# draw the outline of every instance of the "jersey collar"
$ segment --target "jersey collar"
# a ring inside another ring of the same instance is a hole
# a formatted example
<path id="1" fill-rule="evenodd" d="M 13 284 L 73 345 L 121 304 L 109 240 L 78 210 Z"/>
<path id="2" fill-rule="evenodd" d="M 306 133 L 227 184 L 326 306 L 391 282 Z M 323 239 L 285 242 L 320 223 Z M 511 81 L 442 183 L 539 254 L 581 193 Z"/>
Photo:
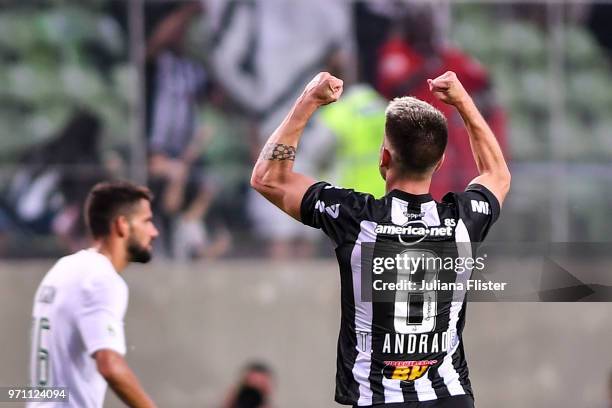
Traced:
<path id="1" fill-rule="evenodd" d="M 426 194 L 413 194 L 403 191 L 395 189 L 390 192 L 386 195 L 390 197 L 395 197 L 408 202 L 415 203 L 423 203 L 433 201 L 432 195 L 428 193 Z"/>

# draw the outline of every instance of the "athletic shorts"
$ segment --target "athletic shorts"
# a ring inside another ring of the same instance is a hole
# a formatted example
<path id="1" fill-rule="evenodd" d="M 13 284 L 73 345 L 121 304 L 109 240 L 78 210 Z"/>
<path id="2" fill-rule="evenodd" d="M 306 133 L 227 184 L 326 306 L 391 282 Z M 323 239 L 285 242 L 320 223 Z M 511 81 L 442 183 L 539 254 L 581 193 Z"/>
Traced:
<path id="1" fill-rule="evenodd" d="M 459 396 L 449 397 L 430 401 L 419 402 L 417 401 L 411 402 L 397 403 L 379 404 L 366 407 L 365 408 L 474 408 L 474 400 L 472 396 L 468 395 L 463 395 Z M 353 408 L 364 408 L 363 407 L 353 406 Z"/>

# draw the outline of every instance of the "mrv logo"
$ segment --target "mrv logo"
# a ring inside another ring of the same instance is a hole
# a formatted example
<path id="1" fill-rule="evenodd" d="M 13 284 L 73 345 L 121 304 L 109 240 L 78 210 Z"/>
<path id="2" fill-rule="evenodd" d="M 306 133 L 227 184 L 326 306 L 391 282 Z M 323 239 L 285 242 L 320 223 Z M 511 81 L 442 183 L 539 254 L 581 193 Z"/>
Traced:
<path id="1" fill-rule="evenodd" d="M 338 219 L 339 213 L 340 204 L 334 204 L 330 206 L 326 206 L 324 202 L 320 200 L 318 200 L 315 205 L 315 210 L 317 210 L 321 212 L 322 213 L 326 213 L 331 217 L 334 219 Z"/>
<path id="2" fill-rule="evenodd" d="M 475 200 L 471 200 L 471 208 L 472 212 L 488 215 L 490 214 L 490 210 L 489 203 L 488 203 L 484 201 Z"/>

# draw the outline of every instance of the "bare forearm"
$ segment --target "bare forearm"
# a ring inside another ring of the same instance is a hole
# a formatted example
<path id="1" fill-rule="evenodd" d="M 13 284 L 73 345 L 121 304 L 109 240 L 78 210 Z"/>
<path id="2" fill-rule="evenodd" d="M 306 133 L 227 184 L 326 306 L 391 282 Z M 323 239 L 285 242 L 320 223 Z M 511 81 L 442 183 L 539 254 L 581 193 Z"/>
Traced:
<path id="1" fill-rule="evenodd" d="M 316 104 L 301 97 L 296 102 L 291 110 L 276 130 L 271 134 L 261 152 L 254 169 L 252 177 L 262 182 L 272 181 L 285 175 L 292 172 L 296 151 L 303 131 L 311 117 L 317 108 Z"/>
<path id="2" fill-rule="evenodd" d="M 313 78 L 284 120 L 269 138 L 260 155 L 254 167 L 251 179 L 251 186 L 272 203 L 294 218 L 300 221 L 300 208 L 303 197 L 308 188 L 314 184 L 314 180 L 307 176 L 293 172 L 293 163 L 295 159 L 296 150 L 303 132 L 309 120 L 318 107 L 331 103 L 337 100 L 343 92 L 343 82 L 327 73 L 323 72 Z"/>
<path id="3" fill-rule="evenodd" d="M 466 97 L 461 102 L 455 105 L 463 120 L 469 135 L 469 139 L 471 147 L 478 170 L 480 174 L 500 174 L 504 175 L 509 172 L 500 146 L 489 126 L 470 97 Z"/>
<path id="4" fill-rule="evenodd" d="M 509 191 L 511 177 L 501 149 L 492 131 L 478 110 L 472 99 L 466 91 L 454 72 L 448 71 L 434 79 L 428 80 L 429 88 L 439 100 L 455 107 L 460 114 L 468 131 L 471 149 L 480 174 L 471 182 L 483 185 L 493 193 L 501 205 Z"/>
<path id="5" fill-rule="evenodd" d="M 111 388 L 122 401 L 128 406 L 134 408 L 153 408 L 157 406 L 144 390 L 136 377 L 129 367 L 123 367 L 120 371 L 116 372 L 111 375 L 106 377 L 107 382 Z"/>

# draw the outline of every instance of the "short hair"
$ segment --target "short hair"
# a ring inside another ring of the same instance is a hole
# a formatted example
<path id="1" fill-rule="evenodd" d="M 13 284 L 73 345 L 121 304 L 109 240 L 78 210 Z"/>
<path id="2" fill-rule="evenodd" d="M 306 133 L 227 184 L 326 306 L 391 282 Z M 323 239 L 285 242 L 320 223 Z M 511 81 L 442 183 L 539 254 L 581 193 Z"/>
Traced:
<path id="1" fill-rule="evenodd" d="M 398 156 L 397 158 L 401 173 L 422 175 L 433 169 L 436 163 L 441 159 L 446 147 L 448 135 L 446 118 L 440 111 L 429 104 L 414 97 L 400 97 L 392 100 L 388 105 L 385 112 L 386 119 L 385 126 L 385 133 L 391 145 Z"/>
<path id="2" fill-rule="evenodd" d="M 110 234 L 112 221 L 119 215 L 128 215 L 134 205 L 143 199 L 152 202 L 153 196 L 148 188 L 125 181 L 114 181 L 112 182 L 101 182 L 95 185 L 88 194 L 85 205 L 85 221 L 91 235 L 94 239 L 105 237 Z"/>

